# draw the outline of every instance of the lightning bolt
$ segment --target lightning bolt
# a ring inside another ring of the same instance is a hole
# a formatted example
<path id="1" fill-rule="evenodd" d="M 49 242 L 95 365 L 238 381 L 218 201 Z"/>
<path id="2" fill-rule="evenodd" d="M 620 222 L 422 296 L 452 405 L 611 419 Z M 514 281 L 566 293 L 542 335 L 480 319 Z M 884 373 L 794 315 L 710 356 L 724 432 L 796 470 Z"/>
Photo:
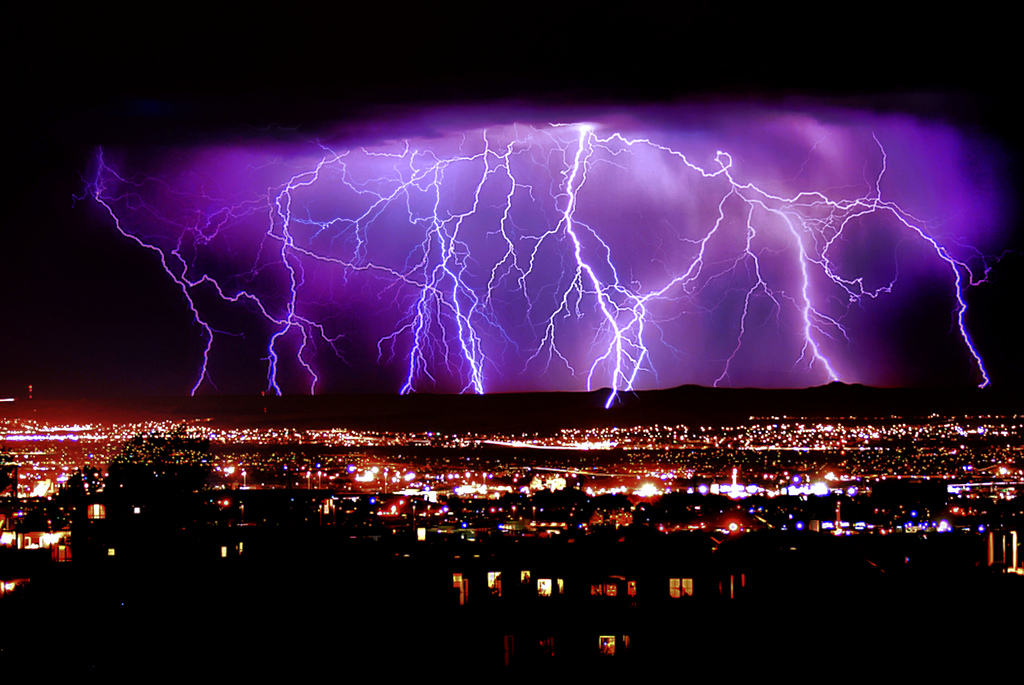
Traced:
<path id="1" fill-rule="evenodd" d="M 760 362 L 808 385 L 844 379 L 857 362 L 849 359 L 851 310 L 898 291 L 898 266 L 882 279 L 863 273 L 846 257 L 849 242 L 864 242 L 860 227 L 871 221 L 922 247 L 945 270 L 953 304 L 951 319 L 982 388 L 991 382 L 967 327 L 967 289 L 984 282 L 993 260 L 975 251 L 963 259 L 923 221 L 883 195 L 889 159 L 877 135 L 860 180 L 822 189 L 782 192 L 723 150 L 705 159 L 649 137 L 629 136 L 597 124 L 514 125 L 387 145 L 339 149 L 319 143 L 282 162 L 242 154 L 227 182 L 197 167 L 171 177 L 123 174 L 99 151 L 85 193 L 107 213 L 120 234 L 154 254 L 192 313 L 204 344 L 192 394 L 214 384 L 219 341 L 245 335 L 265 338 L 266 391 L 281 394 L 285 386 L 316 393 L 327 379 L 330 388 L 367 337 L 375 341 L 375 366 L 390 373 L 401 393 L 430 390 L 483 393 L 508 387 L 608 387 L 607 407 L 623 392 L 658 385 L 665 370 L 725 386 L 744 376 L 760 348 L 769 349 Z M 802 178 L 819 162 L 821 139 L 810 146 L 795 175 Z"/>

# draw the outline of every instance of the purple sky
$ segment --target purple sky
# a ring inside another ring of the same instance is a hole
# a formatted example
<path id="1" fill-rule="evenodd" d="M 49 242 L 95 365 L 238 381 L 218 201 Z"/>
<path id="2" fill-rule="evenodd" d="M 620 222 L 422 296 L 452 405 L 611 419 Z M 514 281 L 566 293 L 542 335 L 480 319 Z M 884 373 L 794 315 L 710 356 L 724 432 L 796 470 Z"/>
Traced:
<path id="1" fill-rule="evenodd" d="M 962 275 L 982 273 L 983 256 L 1021 248 L 1015 188 L 1019 141 L 1014 108 L 998 67 L 1014 43 L 984 17 L 832 24 L 823 43 L 818 20 L 707 10 L 676 17 L 575 15 L 559 18 L 552 10 L 486 26 L 430 8 L 410 16 L 393 12 L 337 23 L 338 31 L 312 40 L 308 27 L 329 25 L 325 17 L 276 14 L 272 31 L 255 15 L 229 27 L 202 22 L 183 5 L 161 16 L 160 29 L 135 30 L 90 8 L 64 24 L 75 29 L 40 40 L 29 31 L 9 46 L 12 75 L 7 94 L 16 123 L 7 142 L 12 177 L 0 277 L 6 324 L 0 328 L 0 395 L 38 398 L 189 393 L 199 379 L 202 392 L 258 392 L 268 387 L 268 341 L 279 332 L 276 383 L 285 392 L 308 392 L 313 368 L 321 391 L 500 390 L 664 387 L 680 383 L 801 386 L 841 380 L 876 384 L 973 386 L 982 378 L 958 325 L 954 269 L 915 230 L 933 237 Z M 969 310 L 964 323 L 996 388 L 1023 382 L 1015 337 L 1024 260 L 1015 251 L 993 266 L 988 283 L 961 289 Z M 289 181 L 325 156 L 348 154 L 349 177 L 330 164 L 319 181 L 291 192 L 290 247 L 281 252 L 282 221 L 274 203 Z M 129 202 L 114 201 L 129 188 L 106 177 L 105 194 L 124 231 L 160 249 L 150 250 L 117 231 L 113 216 L 93 198 L 76 201 L 94 178 L 99 147 L 111 169 L 140 184 Z M 343 185 L 346 179 L 381 195 L 412 174 L 424 174 L 414 192 L 400 193 L 371 223 L 324 223 L 366 210 L 368 196 Z M 457 213 L 467 212 L 483 170 L 489 169 L 476 212 L 463 218 L 449 263 L 438 256 Z M 428 162 L 481 153 L 485 128 L 491 151 L 486 157 L 447 165 L 432 186 Z M 416 313 L 427 314 L 418 364 L 409 367 Z M 670 148 L 713 179 L 652 145 L 600 141 L 616 133 Z M 898 275 L 892 292 L 851 300 L 848 290 L 884 288 Z M 283 258 L 304 280 L 293 300 Z M 583 141 L 586 180 L 569 172 Z M 872 204 L 835 238 L 837 222 Z M 462 289 L 453 287 L 444 263 L 457 265 Z M 589 133 L 548 124 L 592 122 Z M 304 331 L 317 348 L 296 357 Z M 728 178 L 715 158 L 719 149 L 730 154 Z M 821 193 L 812 203 L 791 202 L 800 191 Z M 54 44 L 73 61 L 44 58 Z M 405 158 L 367 156 L 371 152 L 408 151 Z M 435 205 L 444 231 L 430 233 Z M 809 260 L 804 294 L 800 252 Z M 570 196 L 577 201 L 569 223 L 564 215 Z M 199 375 L 208 343 L 209 376 Z M 721 227 L 710 236 L 723 197 Z"/>
<path id="2" fill-rule="evenodd" d="M 327 129 L 317 138 L 141 149 L 106 148 L 90 170 L 88 194 L 107 218 L 177 288 L 193 370 L 181 389 L 199 392 L 478 392 L 652 389 L 687 384 L 745 387 L 807 387 L 837 380 L 883 386 L 985 383 L 989 377 L 983 354 L 973 342 L 969 305 L 987 270 L 1011 239 L 1008 180 L 993 172 L 999 148 L 947 124 L 903 114 L 820 108 L 684 105 L 622 106 L 606 111 L 547 110 L 543 119 L 530 110 L 428 107 L 394 127 Z"/>

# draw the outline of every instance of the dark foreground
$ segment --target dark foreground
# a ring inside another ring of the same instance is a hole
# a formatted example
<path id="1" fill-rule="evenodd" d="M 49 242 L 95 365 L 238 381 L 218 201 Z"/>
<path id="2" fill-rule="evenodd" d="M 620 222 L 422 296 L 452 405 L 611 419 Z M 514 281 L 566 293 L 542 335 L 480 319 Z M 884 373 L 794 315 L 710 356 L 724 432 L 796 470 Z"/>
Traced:
<path id="1" fill-rule="evenodd" d="M 984 565 L 984 540 L 968 533 L 924 538 L 914 535 L 834 537 L 817 533 L 753 532 L 720 543 L 705 534 L 661 534 L 633 527 L 574 540 L 497 538 L 472 542 L 434 533 L 426 542 L 406 538 L 352 539 L 334 531 L 266 531 L 185 539 L 168 536 L 125 544 L 113 558 L 80 545 L 72 564 L 8 555 L 0 563 L 22 563 L 34 576 L 30 585 L 2 599 L 4 672 L 36 673 L 48 680 L 87 674 L 103 677 L 288 677 L 324 674 L 339 677 L 431 680 L 435 677 L 510 680 L 558 675 L 749 678 L 781 673 L 808 679 L 859 672 L 866 678 L 1010 674 L 1019 648 L 1019 612 L 1024 603 L 1024 578 Z"/>

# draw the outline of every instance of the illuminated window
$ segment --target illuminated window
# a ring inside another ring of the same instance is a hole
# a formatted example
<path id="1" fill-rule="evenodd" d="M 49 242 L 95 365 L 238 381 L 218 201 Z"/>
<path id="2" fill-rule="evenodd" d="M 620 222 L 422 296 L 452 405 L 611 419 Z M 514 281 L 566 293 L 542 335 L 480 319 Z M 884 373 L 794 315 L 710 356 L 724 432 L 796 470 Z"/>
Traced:
<path id="1" fill-rule="evenodd" d="M 115 549 L 113 548 L 108 548 L 107 551 L 107 555 L 110 556 L 115 556 Z"/>
<path id="2" fill-rule="evenodd" d="M 602 583 L 598 584 L 592 584 L 591 589 L 591 594 L 597 596 L 604 596 L 613 597 L 617 596 L 617 586 L 613 583 Z"/>
<path id="3" fill-rule="evenodd" d="M 630 646 L 630 637 L 626 635 L 617 636 L 613 635 L 601 635 L 599 638 L 598 650 L 600 655 L 606 656 L 625 655 Z"/>
<path id="4" fill-rule="evenodd" d="M 530 573 L 527 569 L 521 572 L 520 579 L 521 584 L 528 584 L 531 579 Z"/>
<path id="5" fill-rule="evenodd" d="M 492 596 L 499 597 L 501 596 L 501 572 L 488 572 L 487 577 L 487 584 Z"/>
<path id="6" fill-rule="evenodd" d="M 459 605 L 462 606 L 466 604 L 468 591 L 468 580 L 463 578 L 462 573 L 453 573 L 453 589 L 457 591 Z"/>
<path id="7" fill-rule="evenodd" d="M 220 556 L 225 559 L 228 555 L 228 550 L 227 546 L 221 546 L 220 549 Z"/>
<path id="8" fill-rule="evenodd" d="M 93 503 L 88 506 L 87 511 L 87 517 L 92 520 L 105 519 L 105 505 L 97 503 Z"/>
<path id="9" fill-rule="evenodd" d="M 671 598 L 680 598 L 684 596 L 692 596 L 693 592 L 693 580 L 690 578 L 671 578 L 669 581 L 669 590 Z"/>
<path id="10" fill-rule="evenodd" d="M 542 578 L 537 580 L 538 596 L 545 597 L 550 597 L 552 594 L 552 583 L 551 579 Z"/>
<path id="11" fill-rule="evenodd" d="M 636 580 L 630 580 L 627 584 L 627 595 L 631 597 L 636 597 Z"/>

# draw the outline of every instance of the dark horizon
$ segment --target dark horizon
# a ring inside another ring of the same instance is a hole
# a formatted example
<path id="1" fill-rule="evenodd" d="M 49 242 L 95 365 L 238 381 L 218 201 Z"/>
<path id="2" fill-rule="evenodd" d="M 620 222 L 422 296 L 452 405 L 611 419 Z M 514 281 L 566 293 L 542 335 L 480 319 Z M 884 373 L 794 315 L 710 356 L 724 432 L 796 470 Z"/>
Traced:
<path id="1" fill-rule="evenodd" d="M 551 432 L 571 428 L 628 427 L 648 425 L 733 425 L 747 423 L 752 417 L 829 418 L 845 417 L 865 420 L 926 419 L 930 417 L 981 416 L 990 415 L 1011 416 L 1024 414 L 1024 402 L 1018 393 L 976 388 L 887 389 L 837 383 L 806 389 L 740 389 L 691 386 L 620 394 L 617 403 L 605 409 L 609 389 L 580 393 L 500 393 L 485 395 L 392 394 L 249 396 L 212 395 L 163 397 L 99 398 L 55 401 L 27 400 L 0 403 L 0 419 L 63 422 L 129 423 L 143 421 L 202 421 L 213 427 L 286 427 L 300 429 L 338 428 L 403 432 L 499 433 L 508 432 Z"/>

